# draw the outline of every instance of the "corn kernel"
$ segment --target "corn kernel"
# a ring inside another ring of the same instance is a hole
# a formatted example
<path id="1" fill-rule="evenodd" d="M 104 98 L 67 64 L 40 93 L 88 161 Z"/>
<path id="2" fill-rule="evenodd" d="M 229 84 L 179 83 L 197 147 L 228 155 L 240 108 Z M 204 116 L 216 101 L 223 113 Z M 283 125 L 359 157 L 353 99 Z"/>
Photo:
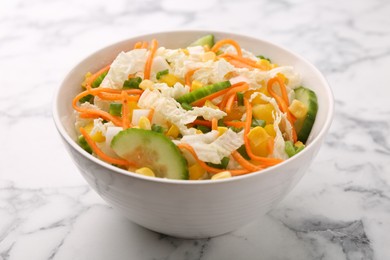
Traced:
<path id="1" fill-rule="evenodd" d="M 260 68 L 262 70 L 270 70 L 271 68 L 270 62 L 267 60 L 265 59 L 261 59 L 256 62 L 256 63 Z"/>
<path id="2" fill-rule="evenodd" d="M 211 178 L 212 180 L 216 180 L 223 179 L 231 178 L 232 176 L 230 172 L 231 171 L 222 171 L 224 172 L 220 172 L 216 174 L 214 174 Z"/>
<path id="3" fill-rule="evenodd" d="M 220 136 L 224 134 L 228 129 L 227 127 L 219 127 L 217 128 L 218 134 L 218 136 Z"/>
<path id="4" fill-rule="evenodd" d="M 199 81 L 194 80 L 193 82 L 192 80 L 191 89 L 193 91 L 195 90 L 203 87 L 203 84 Z"/>
<path id="5" fill-rule="evenodd" d="M 169 86 L 171 87 L 178 82 L 183 83 L 179 78 L 172 74 L 166 74 L 161 76 L 159 81 L 165 83 Z"/>
<path id="6" fill-rule="evenodd" d="M 84 77 L 84 81 L 82 82 L 81 86 L 85 88 L 87 84 L 87 82 L 90 76 L 92 76 L 92 73 L 91 72 L 87 72 Z"/>
<path id="7" fill-rule="evenodd" d="M 286 84 L 288 84 L 288 77 L 287 79 L 285 75 L 281 73 L 277 73 L 277 76 Z"/>
<path id="8" fill-rule="evenodd" d="M 300 119 L 305 117 L 308 111 L 308 109 L 306 105 L 302 102 L 298 100 L 294 99 L 290 106 L 289 105 L 288 109 L 295 118 Z"/>
<path id="9" fill-rule="evenodd" d="M 258 127 L 253 128 L 253 129 L 249 132 L 247 136 L 249 140 L 250 147 L 253 153 L 258 156 L 266 156 L 270 153 L 268 143 L 271 137 L 263 127 Z"/>
<path id="10" fill-rule="evenodd" d="M 209 107 L 214 109 L 218 109 L 220 108 L 211 102 L 212 101 L 206 100 L 204 106 Z"/>
<path id="11" fill-rule="evenodd" d="M 202 61 L 205 62 L 210 61 L 211 59 L 211 61 L 215 60 L 216 56 L 216 54 L 214 52 L 210 51 L 206 52 L 205 52 L 202 57 Z"/>
<path id="12" fill-rule="evenodd" d="M 141 116 L 138 123 L 140 129 L 151 130 L 151 124 L 148 118 L 144 116 Z"/>
<path id="13" fill-rule="evenodd" d="M 91 138 L 94 142 L 98 142 L 98 143 L 106 141 L 105 140 L 105 136 L 103 136 L 102 132 L 99 131 L 95 132 L 92 136 L 91 134 Z M 84 127 L 84 128 L 89 135 L 91 133 L 94 126 L 94 123 L 92 122 L 90 123 Z"/>
<path id="14" fill-rule="evenodd" d="M 149 168 L 147 167 L 143 167 L 141 168 L 140 168 L 136 170 L 135 169 L 135 173 L 141 174 L 142 175 L 151 177 L 155 177 L 155 175 L 153 171 Z"/>
<path id="15" fill-rule="evenodd" d="M 274 109 L 273 105 L 268 103 L 269 104 L 258 104 L 254 105 L 252 109 L 254 119 L 261 119 L 266 121 L 266 124 L 272 124 L 274 121 L 273 115 Z"/>
<path id="16" fill-rule="evenodd" d="M 264 128 L 269 135 L 273 137 L 276 137 L 276 134 L 273 124 L 267 124 Z"/>
<path id="17" fill-rule="evenodd" d="M 180 132 L 179 129 L 176 125 L 172 125 L 168 130 L 166 134 L 168 136 L 173 138 L 177 138 L 178 137 Z"/>
<path id="18" fill-rule="evenodd" d="M 146 79 L 142 81 L 139 85 L 140 88 L 144 90 L 149 89 L 153 89 L 153 85 L 154 85 L 153 81 Z"/>
<path id="19" fill-rule="evenodd" d="M 203 134 L 203 132 L 201 130 L 197 129 L 196 130 L 196 134 Z"/>
<path id="20" fill-rule="evenodd" d="M 304 144 L 300 141 L 298 141 L 293 145 L 298 148 L 304 146 Z"/>
<path id="21" fill-rule="evenodd" d="M 181 49 L 181 50 L 187 57 L 189 54 L 189 53 L 188 49 Z"/>
<path id="22" fill-rule="evenodd" d="M 204 168 L 203 169 L 199 163 L 196 163 L 189 167 L 189 179 L 192 180 L 199 180 L 206 172 Z"/>

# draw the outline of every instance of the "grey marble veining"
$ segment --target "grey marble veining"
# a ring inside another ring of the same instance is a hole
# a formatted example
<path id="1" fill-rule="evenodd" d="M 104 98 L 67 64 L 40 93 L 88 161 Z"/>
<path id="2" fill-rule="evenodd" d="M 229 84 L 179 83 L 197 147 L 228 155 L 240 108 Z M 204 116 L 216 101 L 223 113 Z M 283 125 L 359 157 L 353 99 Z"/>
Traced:
<path id="1" fill-rule="evenodd" d="M 0 260 L 49 259 L 58 260 L 81 259 L 186 259 L 190 260 L 241 259 L 319 259 L 326 260 L 349 259 L 390 259 L 390 118 L 389 86 L 390 50 L 390 0 L 359 1 L 257 0 L 229 1 L 215 0 L 180 1 L 173 0 L 91 1 L 4 0 L 0 9 L 0 189 Z M 51 119 L 51 103 L 53 93 L 67 73 L 80 59 L 106 45 L 142 33 L 187 28 L 233 31 L 263 38 L 284 46 L 306 57 L 324 73 L 333 89 L 336 101 L 336 114 L 329 134 L 317 158 L 302 181 L 280 205 L 264 217 L 232 233 L 211 239 L 185 240 L 165 236 L 149 231 L 129 222 L 105 204 L 85 183 L 63 148 Z"/>

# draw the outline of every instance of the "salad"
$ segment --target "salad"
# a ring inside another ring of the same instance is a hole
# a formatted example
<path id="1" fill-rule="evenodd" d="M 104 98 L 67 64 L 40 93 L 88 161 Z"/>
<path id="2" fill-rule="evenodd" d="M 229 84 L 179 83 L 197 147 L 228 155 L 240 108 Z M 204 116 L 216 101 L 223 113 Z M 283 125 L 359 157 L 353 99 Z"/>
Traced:
<path id="1" fill-rule="evenodd" d="M 82 90 L 73 100 L 72 105 L 76 114 L 75 128 L 79 134 L 78 143 L 83 149 L 104 161 L 123 169 L 143 175 L 162 178 L 190 180 L 217 179 L 227 178 L 259 171 L 278 164 L 303 150 L 314 123 L 318 107 L 316 95 L 313 91 L 301 85 L 300 75 L 290 66 L 283 66 L 273 63 L 270 59 L 260 55 L 256 55 L 244 49 L 234 39 L 222 39 L 216 42 L 213 35 L 206 35 L 187 46 L 177 49 L 170 49 L 159 45 L 157 40 L 136 43 L 132 50 L 120 53 L 112 63 L 93 73 L 88 72 L 82 85 Z"/>

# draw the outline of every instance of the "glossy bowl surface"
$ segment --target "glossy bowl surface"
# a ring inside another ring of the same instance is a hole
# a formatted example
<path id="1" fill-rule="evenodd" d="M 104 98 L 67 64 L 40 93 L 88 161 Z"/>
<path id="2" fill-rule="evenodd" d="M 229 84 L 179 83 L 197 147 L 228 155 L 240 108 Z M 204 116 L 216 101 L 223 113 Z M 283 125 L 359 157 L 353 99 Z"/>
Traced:
<path id="1" fill-rule="evenodd" d="M 269 211 L 291 191 L 301 178 L 319 150 L 332 121 L 334 101 L 331 90 L 322 74 L 311 64 L 302 57 L 268 41 L 231 33 L 202 31 L 171 31 L 144 35 L 125 40 L 102 49 L 84 59 L 70 71 L 58 89 L 53 104 L 53 116 L 57 128 L 71 157 L 88 183 L 105 201 L 132 221 L 151 230 L 178 237 L 189 238 L 200 238 L 216 236 L 232 231 L 255 220 Z M 239 42 L 243 49 L 269 57 L 277 64 L 293 66 L 295 70 L 301 74 L 304 85 L 314 90 L 317 95 L 319 106 L 317 117 L 305 149 L 294 157 L 266 170 L 246 175 L 218 181 L 181 181 L 146 177 L 116 168 L 90 155 L 80 148 L 76 142 L 76 133 L 74 127 L 74 115 L 71 103 L 74 96 L 80 92 L 80 86 L 86 72 L 95 71 L 112 61 L 120 51 L 128 51 L 137 41 L 149 41 L 156 37 L 161 47 L 178 48 L 186 46 L 194 40 L 208 33 L 213 33 L 217 39 L 231 38 Z"/>

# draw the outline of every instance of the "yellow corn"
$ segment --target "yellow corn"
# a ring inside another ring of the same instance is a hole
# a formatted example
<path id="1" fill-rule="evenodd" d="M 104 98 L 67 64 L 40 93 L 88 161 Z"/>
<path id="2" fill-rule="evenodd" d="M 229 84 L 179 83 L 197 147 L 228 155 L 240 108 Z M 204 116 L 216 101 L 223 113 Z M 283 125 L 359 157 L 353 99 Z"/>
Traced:
<path id="1" fill-rule="evenodd" d="M 169 86 L 171 87 L 178 82 L 182 83 L 184 82 L 179 79 L 179 78 L 172 74 L 165 74 L 167 75 L 162 75 L 159 80 L 160 82 L 165 83 Z"/>
<path id="2" fill-rule="evenodd" d="M 87 72 L 84 77 L 84 80 L 81 85 L 83 88 L 86 88 L 88 78 L 93 75 L 92 74 L 91 72 Z"/>
<path id="3" fill-rule="evenodd" d="M 189 167 L 189 179 L 192 180 L 198 180 L 203 177 L 203 176 L 206 172 L 204 168 L 203 169 L 199 163 L 196 163 Z"/>
<path id="4" fill-rule="evenodd" d="M 137 106 L 137 102 L 133 101 L 129 101 L 131 102 L 128 102 L 129 112 L 129 120 L 131 123 L 132 119 L 133 111 L 135 109 L 139 109 L 138 104 Z"/>
<path id="5" fill-rule="evenodd" d="M 188 49 L 181 49 L 181 50 L 187 57 L 189 54 L 189 53 Z"/>
<path id="6" fill-rule="evenodd" d="M 281 73 L 277 73 L 277 75 L 281 80 L 282 78 L 282 81 L 286 84 L 288 84 L 288 78 L 286 78 L 284 74 Z"/>
<path id="7" fill-rule="evenodd" d="M 260 66 L 262 70 L 269 70 L 271 69 L 271 65 L 269 61 L 265 59 L 261 59 L 257 61 L 256 64 Z"/>
<path id="8" fill-rule="evenodd" d="M 203 134 L 203 132 L 201 130 L 197 129 L 196 130 L 196 134 Z"/>
<path id="9" fill-rule="evenodd" d="M 203 87 L 203 84 L 199 81 L 194 80 L 193 82 L 192 80 L 191 89 L 193 91 L 195 90 Z"/>
<path id="10" fill-rule="evenodd" d="M 224 134 L 228 129 L 227 127 L 219 127 L 217 128 L 218 132 L 219 137 L 220 136 Z"/>
<path id="11" fill-rule="evenodd" d="M 206 100 L 204 106 L 209 107 L 214 109 L 218 109 L 220 108 L 211 102 L 212 101 Z"/>
<path id="12" fill-rule="evenodd" d="M 153 85 L 154 85 L 153 81 L 146 79 L 142 81 L 139 85 L 139 87 L 143 90 L 149 89 L 153 89 Z"/>
<path id="13" fill-rule="evenodd" d="M 264 128 L 265 130 L 270 136 L 275 137 L 276 137 L 276 134 L 273 124 L 267 124 Z"/>
<path id="14" fill-rule="evenodd" d="M 263 127 L 258 127 L 253 128 L 253 129 L 249 132 L 247 136 L 249 140 L 250 147 L 253 153 L 258 156 L 266 156 L 268 155 L 270 151 L 269 150 L 268 143 L 271 137 Z"/>
<path id="15" fill-rule="evenodd" d="M 266 124 L 271 124 L 274 122 L 273 115 L 274 108 L 273 105 L 268 103 L 269 104 L 258 104 L 254 105 L 252 109 L 254 119 L 261 119 L 266 121 Z"/>
<path id="16" fill-rule="evenodd" d="M 136 173 L 146 176 L 155 177 L 155 175 L 153 171 L 154 170 L 149 169 L 151 168 L 145 167 L 141 167 L 143 168 L 140 168 L 136 170 L 135 169 L 135 173 Z"/>
<path id="17" fill-rule="evenodd" d="M 303 118 L 307 115 L 308 109 L 306 105 L 302 102 L 298 100 L 294 99 L 290 106 L 288 108 L 291 113 L 292 113 L 295 118 L 299 119 Z"/>
<path id="18" fill-rule="evenodd" d="M 298 141 L 293 145 L 298 148 L 304 146 L 304 144 L 300 141 Z"/>
<path id="19" fill-rule="evenodd" d="M 220 172 L 216 174 L 214 174 L 211 178 L 212 180 L 216 180 L 223 179 L 231 178 L 232 176 L 230 172 L 231 171 L 222 171 L 224 172 Z"/>
<path id="20" fill-rule="evenodd" d="M 151 124 L 148 118 L 144 116 L 141 116 L 139 120 L 138 126 L 139 124 L 140 129 L 151 130 Z"/>
<path id="21" fill-rule="evenodd" d="M 178 127 L 176 125 L 172 125 L 168 130 L 166 134 L 168 136 L 173 138 L 177 138 L 180 132 Z"/>
<path id="22" fill-rule="evenodd" d="M 105 136 L 102 135 L 102 132 L 98 131 L 95 134 L 91 135 L 91 137 L 94 142 L 98 142 L 98 143 L 106 141 L 105 140 Z M 84 127 L 84 128 L 88 134 L 90 134 L 94 126 L 94 123 L 92 122 L 90 123 Z"/>
<path id="23" fill-rule="evenodd" d="M 202 57 L 202 61 L 205 62 L 210 61 L 211 59 L 211 61 L 215 60 L 216 56 L 216 54 L 214 52 L 210 51 L 206 52 L 205 52 Z"/>

